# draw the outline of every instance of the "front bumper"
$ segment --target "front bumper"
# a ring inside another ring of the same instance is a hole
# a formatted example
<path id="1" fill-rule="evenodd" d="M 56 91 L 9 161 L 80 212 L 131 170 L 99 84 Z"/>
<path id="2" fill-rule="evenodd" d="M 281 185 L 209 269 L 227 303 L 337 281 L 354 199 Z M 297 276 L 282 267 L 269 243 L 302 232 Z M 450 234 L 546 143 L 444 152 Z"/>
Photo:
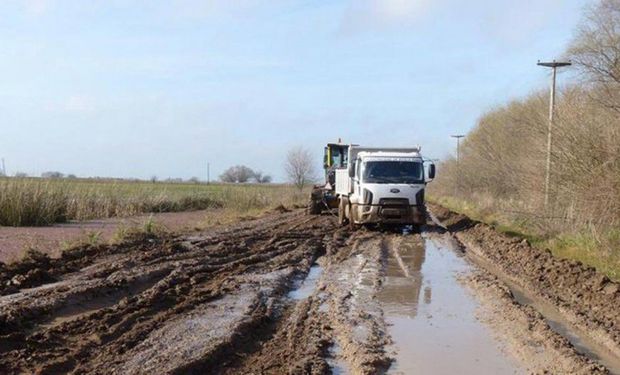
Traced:
<path id="1" fill-rule="evenodd" d="M 359 224 L 374 224 L 383 223 L 387 224 L 416 225 L 421 225 L 426 223 L 426 210 L 424 206 L 409 205 L 405 206 L 379 205 L 364 205 L 356 204 L 351 206 L 351 216 L 354 223 Z"/>

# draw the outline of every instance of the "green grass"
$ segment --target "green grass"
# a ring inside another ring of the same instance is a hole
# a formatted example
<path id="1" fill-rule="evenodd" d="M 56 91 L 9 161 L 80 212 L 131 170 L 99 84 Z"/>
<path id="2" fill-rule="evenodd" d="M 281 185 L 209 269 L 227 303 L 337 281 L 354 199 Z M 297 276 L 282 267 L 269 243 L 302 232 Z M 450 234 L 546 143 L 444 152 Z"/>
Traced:
<path id="1" fill-rule="evenodd" d="M 526 239 L 535 247 L 542 249 L 549 249 L 555 257 L 576 260 L 593 267 L 613 280 L 620 281 L 620 229 L 613 228 L 600 231 L 591 228 L 573 232 L 553 233 L 545 233 L 540 231 L 540 226 L 523 219 L 515 219 L 501 214 L 488 207 L 481 208 L 480 205 L 464 200 L 451 197 L 441 197 L 429 196 L 429 202 L 440 204 L 446 208 L 492 226 L 498 231 L 508 235 Z"/>
<path id="2" fill-rule="evenodd" d="M 576 233 L 568 233 L 557 236 L 546 241 L 545 247 L 550 249 L 555 256 L 563 258 L 578 260 L 595 268 L 609 277 L 614 280 L 620 281 L 620 230 L 616 229 L 612 229 L 596 235 L 594 231 L 584 231 Z"/>
<path id="3" fill-rule="evenodd" d="M 73 220 L 85 220 L 102 218 L 131 216 L 144 213 L 173 212 L 214 208 L 226 208 L 240 211 L 265 208 L 281 204 L 289 206 L 294 204 L 305 203 L 306 192 L 300 193 L 291 187 L 283 185 L 259 185 L 245 184 L 241 185 L 152 182 L 134 181 L 77 179 L 73 180 L 26 178 L 0 178 L 0 226 L 48 225 Z"/>

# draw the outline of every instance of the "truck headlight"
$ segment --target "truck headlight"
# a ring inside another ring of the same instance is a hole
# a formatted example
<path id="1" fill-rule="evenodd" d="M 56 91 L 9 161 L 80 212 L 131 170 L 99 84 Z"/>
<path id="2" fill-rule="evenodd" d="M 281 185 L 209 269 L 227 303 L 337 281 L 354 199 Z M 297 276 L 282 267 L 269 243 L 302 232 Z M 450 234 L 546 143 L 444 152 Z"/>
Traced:
<path id="1" fill-rule="evenodd" d="M 364 204 L 368 204 L 366 205 L 372 204 L 373 196 L 372 192 L 367 189 L 364 188 L 363 191 L 363 200 Z"/>

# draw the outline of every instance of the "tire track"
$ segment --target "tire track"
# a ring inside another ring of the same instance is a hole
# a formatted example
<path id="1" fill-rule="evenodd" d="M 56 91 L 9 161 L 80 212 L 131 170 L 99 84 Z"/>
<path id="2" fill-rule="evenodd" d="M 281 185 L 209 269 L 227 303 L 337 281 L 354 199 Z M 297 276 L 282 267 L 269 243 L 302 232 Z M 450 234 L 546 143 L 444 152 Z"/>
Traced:
<path id="1" fill-rule="evenodd" d="M 276 319 L 281 309 L 281 297 L 290 286 L 293 278 L 307 271 L 313 260 L 324 250 L 321 238 L 333 228 L 331 220 L 325 217 L 307 217 L 297 212 L 242 224 L 202 236 L 172 237 L 152 240 L 149 246 L 128 247 L 121 253 L 107 249 L 95 254 L 90 250 L 81 252 L 92 259 L 75 259 L 77 264 L 85 265 L 82 269 L 68 273 L 58 282 L 0 297 L 0 366 L 10 373 L 33 372 L 51 373 L 60 372 L 124 373 L 141 372 L 140 362 L 160 371 L 192 371 L 205 368 L 236 345 L 236 335 L 252 330 L 267 320 Z M 187 326 L 212 335 L 188 335 Z M 164 345 L 169 351 L 149 349 Z M 220 323 L 228 330 L 216 330 Z M 83 306 L 72 310 L 66 306 Z"/>

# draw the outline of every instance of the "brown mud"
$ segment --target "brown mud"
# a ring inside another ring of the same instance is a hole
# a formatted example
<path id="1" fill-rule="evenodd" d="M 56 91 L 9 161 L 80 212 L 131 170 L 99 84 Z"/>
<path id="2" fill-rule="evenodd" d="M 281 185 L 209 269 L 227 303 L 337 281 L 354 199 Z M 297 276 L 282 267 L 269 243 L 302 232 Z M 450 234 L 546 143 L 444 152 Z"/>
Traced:
<path id="1" fill-rule="evenodd" d="M 620 291 L 620 285 L 580 262 L 554 257 L 549 250 L 543 250 L 533 247 L 524 239 L 499 233 L 490 226 L 470 219 L 464 215 L 452 212 L 440 206 L 431 205 L 431 209 L 436 217 L 461 244 L 463 248 L 477 264 L 498 278 L 502 284 L 509 288 L 513 300 L 533 308 L 544 316 L 547 322 L 554 330 L 567 338 L 580 352 L 596 361 L 607 365 L 607 369 L 614 373 L 620 373 Z"/>
<path id="2" fill-rule="evenodd" d="M 137 237 L 120 245 L 87 246 L 64 253 L 58 259 L 32 254 L 31 258 L 0 268 L 0 369 L 7 373 L 51 373 L 139 374 L 143 373 L 308 374 L 351 373 L 355 374 L 406 373 L 413 371 L 484 373 L 604 373 L 608 370 L 591 358 L 576 351 L 572 344 L 550 328 L 542 315 L 533 308 L 519 304 L 502 280 L 464 255 L 460 244 L 440 227 L 430 224 L 419 233 L 407 234 L 396 231 L 338 228 L 333 215 L 307 216 L 300 210 L 280 210 L 265 217 L 194 234 Z M 450 214 L 441 211 L 439 216 L 450 224 Z M 465 229 L 454 227 L 458 239 Z"/>

